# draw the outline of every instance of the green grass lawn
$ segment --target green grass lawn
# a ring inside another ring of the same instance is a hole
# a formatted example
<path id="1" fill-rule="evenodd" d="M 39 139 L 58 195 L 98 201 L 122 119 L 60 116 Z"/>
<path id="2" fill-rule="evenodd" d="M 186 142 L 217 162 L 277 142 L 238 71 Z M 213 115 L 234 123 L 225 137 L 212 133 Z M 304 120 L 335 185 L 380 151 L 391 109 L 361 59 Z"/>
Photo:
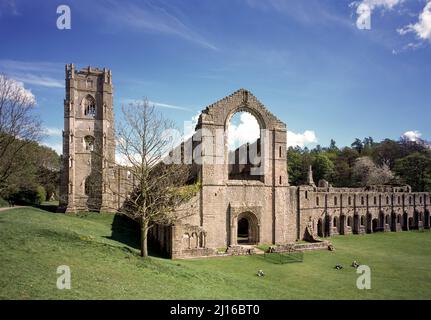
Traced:
<path id="1" fill-rule="evenodd" d="M 331 239 L 337 251 L 317 251 L 304 253 L 304 263 L 276 264 L 265 261 L 262 255 L 173 261 L 156 257 L 145 259 L 140 258 L 136 247 L 137 239 L 122 220 L 111 215 L 91 214 L 79 216 L 69 216 L 31 208 L 18 208 L 0 212 L 0 299 L 252 299 L 431 299 L 431 232 L 380 233 L 372 235 L 335 237 Z M 356 285 L 357 273 L 350 265 L 353 259 L 372 268 L 372 290 L 357 290 Z M 57 275 L 56 270 L 59 265 L 69 265 L 72 273 L 72 290 L 60 290 L 56 288 Z M 260 268 L 266 273 L 265 277 L 257 277 L 256 273 Z M 338 262 L 345 267 L 341 270 L 333 269 Z"/>

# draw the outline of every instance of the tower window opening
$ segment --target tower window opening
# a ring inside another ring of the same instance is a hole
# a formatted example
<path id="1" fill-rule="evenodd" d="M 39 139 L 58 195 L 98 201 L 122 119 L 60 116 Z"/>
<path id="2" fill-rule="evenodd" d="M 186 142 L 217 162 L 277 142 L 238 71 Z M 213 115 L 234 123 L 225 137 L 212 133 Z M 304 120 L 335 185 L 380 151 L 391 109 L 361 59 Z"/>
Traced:
<path id="1" fill-rule="evenodd" d="M 94 147 L 95 139 L 93 136 L 85 136 L 84 140 L 85 146 L 85 150 L 88 151 L 94 151 Z"/>
<path id="2" fill-rule="evenodd" d="M 84 115 L 87 117 L 95 118 L 96 116 L 96 104 L 94 99 L 92 96 L 88 95 L 88 96 L 84 98 L 83 103 L 84 111 Z"/>

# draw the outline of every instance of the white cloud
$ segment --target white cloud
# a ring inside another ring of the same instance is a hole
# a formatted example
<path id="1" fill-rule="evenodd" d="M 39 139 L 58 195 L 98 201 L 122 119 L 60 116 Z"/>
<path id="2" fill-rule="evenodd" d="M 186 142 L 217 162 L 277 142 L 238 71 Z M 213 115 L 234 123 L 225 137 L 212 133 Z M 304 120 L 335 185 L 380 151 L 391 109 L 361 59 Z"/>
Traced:
<path id="1" fill-rule="evenodd" d="M 350 7 L 356 7 L 357 18 L 356 23 L 359 29 L 363 22 L 371 18 L 372 13 L 377 9 L 390 10 L 400 4 L 404 2 L 404 0 L 363 0 L 359 1 L 355 1 L 349 4 Z"/>
<path id="2" fill-rule="evenodd" d="M 149 105 L 151 106 L 164 108 L 178 110 L 188 111 L 192 111 L 190 108 L 169 104 L 158 102 L 152 101 L 148 101 Z M 123 100 L 123 102 L 127 104 L 141 104 L 143 101 L 143 99 L 132 99 L 128 98 Z"/>
<path id="3" fill-rule="evenodd" d="M 413 33 L 421 40 L 427 40 L 431 41 L 431 0 L 428 0 L 423 10 L 420 14 L 418 20 L 415 24 L 410 24 L 404 27 L 397 30 L 399 34 L 404 35 L 408 33 Z"/>
<path id="4" fill-rule="evenodd" d="M 247 112 L 242 112 L 238 120 L 239 120 L 237 124 L 229 123 L 228 132 L 227 131 L 229 149 L 231 150 L 236 148 L 247 142 L 252 143 L 260 137 L 260 127 L 255 117 Z M 317 138 L 315 132 L 311 130 L 306 130 L 302 133 L 295 133 L 287 130 L 287 147 L 296 146 L 303 147 L 310 144 L 317 143 Z M 200 114 L 200 112 L 193 117 L 191 122 L 188 122 L 185 128 L 185 140 L 192 136 Z"/>
<path id="5" fill-rule="evenodd" d="M 22 74 L 16 73 L 12 76 L 18 80 L 28 84 L 31 84 L 39 86 L 54 88 L 64 88 L 64 82 L 47 76 L 42 76 L 31 74 Z"/>
<path id="6" fill-rule="evenodd" d="M 191 121 L 186 121 L 184 122 L 183 135 L 183 141 L 187 141 L 188 139 L 192 137 L 195 132 L 195 128 L 198 122 L 201 112 L 199 111 L 192 117 Z"/>
<path id="7" fill-rule="evenodd" d="M 303 147 L 309 144 L 312 144 L 317 142 L 317 138 L 315 132 L 311 130 L 307 130 L 302 133 L 296 133 L 289 131 L 287 131 L 287 147 L 297 147 L 295 146 Z"/>
<path id="8" fill-rule="evenodd" d="M 247 112 L 241 112 L 238 125 L 231 122 L 229 123 L 227 131 L 228 135 L 228 144 L 230 150 L 235 149 L 247 142 L 252 143 L 256 141 L 260 136 L 260 127 L 255 117 Z"/>
<path id="9" fill-rule="evenodd" d="M 56 78 L 64 70 L 62 65 L 58 63 L 26 61 L 21 61 L 6 59 L 0 59 L 0 71 L 17 80 L 25 83 L 40 86 L 54 88 L 64 88 L 64 81 Z"/>
<path id="10" fill-rule="evenodd" d="M 0 74 L 0 83 L 6 83 L 6 86 L 11 86 L 11 92 L 20 96 L 24 97 L 28 103 L 33 104 L 37 103 L 35 97 L 31 91 L 31 90 L 27 89 L 24 87 L 24 83 L 15 79 Z M 11 99 L 15 98 L 11 96 L 9 97 L 5 97 Z"/>
<path id="11" fill-rule="evenodd" d="M 150 104 L 155 106 L 156 107 L 160 107 L 164 108 L 180 110 L 187 111 L 191 111 L 191 109 L 186 107 L 183 107 L 175 105 L 168 104 L 157 102 L 149 101 Z"/>
<path id="12" fill-rule="evenodd" d="M 418 131 L 414 130 L 416 131 L 408 131 L 402 134 L 404 135 L 400 136 L 404 139 L 407 139 L 409 141 L 417 141 L 421 138 L 422 134 Z"/>
<path id="13" fill-rule="evenodd" d="M 185 15 L 179 9 L 171 4 L 169 5 L 164 4 L 163 6 L 152 1 L 141 1 L 134 3 L 113 0 L 100 2 L 95 9 L 100 12 L 99 16 L 105 17 L 107 23 L 109 23 L 109 27 L 126 28 L 131 30 L 144 31 L 175 36 L 186 40 L 211 50 L 218 50 L 215 46 L 208 41 L 201 35 L 183 22 L 180 17 Z"/>
<path id="14" fill-rule="evenodd" d="M 58 128 L 50 127 L 46 127 L 43 129 L 43 133 L 48 136 L 53 137 L 61 137 L 62 135 L 62 129 Z"/>

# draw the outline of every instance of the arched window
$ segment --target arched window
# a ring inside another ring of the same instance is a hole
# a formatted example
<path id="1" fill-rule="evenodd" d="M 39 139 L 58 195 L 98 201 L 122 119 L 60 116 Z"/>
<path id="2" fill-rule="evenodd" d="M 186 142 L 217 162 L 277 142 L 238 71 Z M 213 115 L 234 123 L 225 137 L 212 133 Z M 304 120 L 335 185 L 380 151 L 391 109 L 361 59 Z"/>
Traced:
<path id="1" fill-rule="evenodd" d="M 90 95 L 88 95 L 83 99 L 82 104 L 84 112 L 84 116 L 94 118 L 96 117 L 96 104 L 95 99 Z"/>
<path id="2" fill-rule="evenodd" d="M 226 125 L 226 133 L 228 149 L 228 180 L 258 180 L 262 181 L 263 177 L 263 173 L 260 173 L 261 163 L 261 153 L 260 124 L 254 115 L 246 111 L 238 111 L 232 115 Z"/>
<path id="3" fill-rule="evenodd" d="M 378 204 L 377 203 L 377 197 L 374 197 L 374 205 Z"/>
<path id="4" fill-rule="evenodd" d="M 333 227 L 337 228 L 338 226 L 338 219 L 339 218 L 335 217 L 333 219 Z"/>
<path id="5" fill-rule="evenodd" d="M 334 200 L 334 204 L 336 207 L 337 203 L 337 198 L 335 195 Z"/>
<path id="6" fill-rule="evenodd" d="M 94 151 L 94 146 L 95 138 L 92 136 L 86 136 L 84 137 L 85 149 L 87 151 Z"/>
<path id="7" fill-rule="evenodd" d="M 364 198 L 362 195 L 361 200 L 361 205 L 364 205 Z"/>
<path id="8" fill-rule="evenodd" d="M 319 206 L 319 198 L 317 195 L 316 200 L 316 205 Z"/>
<path id="9" fill-rule="evenodd" d="M 362 227 L 363 225 L 364 227 L 365 221 L 364 216 L 361 216 L 360 222 Z"/>
<path id="10" fill-rule="evenodd" d="M 350 227 L 352 226 L 352 218 L 350 215 L 347 220 L 347 226 Z"/>
<path id="11" fill-rule="evenodd" d="M 348 200 L 348 205 L 351 205 L 351 198 L 349 195 Z"/>

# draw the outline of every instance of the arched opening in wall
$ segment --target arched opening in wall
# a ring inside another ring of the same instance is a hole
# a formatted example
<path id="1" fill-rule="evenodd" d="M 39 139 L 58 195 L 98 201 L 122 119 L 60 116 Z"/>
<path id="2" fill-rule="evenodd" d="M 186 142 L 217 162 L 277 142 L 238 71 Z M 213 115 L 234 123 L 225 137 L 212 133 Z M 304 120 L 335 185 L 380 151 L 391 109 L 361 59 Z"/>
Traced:
<path id="1" fill-rule="evenodd" d="M 352 228 L 353 224 L 353 219 L 350 215 L 347 220 L 347 226 L 351 228 Z"/>
<path id="2" fill-rule="evenodd" d="M 424 227 L 428 229 L 430 228 L 430 213 L 428 210 L 425 212 L 424 221 Z"/>
<path id="3" fill-rule="evenodd" d="M 237 244 L 257 244 L 259 241 L 259 229 L 258 222 L 256 216 L 250 212 L 246 212 L 239 215 L 237 221 Z"/>
<path id="4" fill-rule="evenodd" d="M 397 217 L 396 213 L 394 212 L 392 212 L 390 216 L 390 227 L 391 231 L 396 231 Z"/>
<path id="5" fill-rule="evenodd" d="M 363 226 L 365 225 L 365 220 L 364 216 L 361 216 L 360 219 L 360 225 Z"/>
<path id="6" fill-rule="evenodd" d="M 389 215 L 386 215 L 385 218 L 385 224 L 389 224 Z"/>
<path id="7" fill-rule="evenodd" d="M 94 151 L 95 139 L 93 136 L 88 135 L 84 137 L 84 147 L 86 151 L 90 151 L 90 152 Z"/>
<path id="8" fill-rule="evenodd" d="M 409 229 L 417 229 L 419 225 L 419 212 L 415 211 L 413 215 L 413 227 Z"/>
<path id="9" fill-rule="evenodd" d="M 82 104 L 84 116 L 92 118 L 95 118 L 96 116 L 96 104 L 95 100 L 91 95 L 87 95 L 82 101 Z"/>
<path id="10" fill-rule="evenodd" d="M 238 233 L 237 235 L 238 243 L 248 243 L 249 241 L 249 224 L 247 219 L 245 218 L 243 218 L 238 221 Z"/>
<path id="11" fill-rule="evenodd" d="M 379 226 L 377 225 L 379 225 L 377 217 L 376 219 L 375 217 L 372 221 L 372 228 L 373 232 L 377 232 L 379 230 Z"/>
<path id="12" fill-rule="evenodd" d="M 263 181 L 263 165 L 261 168 L 261 143 L 260 130 L 261 128 L 255 116 L 248 112 L 244 111 L 238 111 L 231 116 L 226 125 L 227 144 L 228 152 L 228 180 L 256 180 Z"/>
<path id="13" fill-rule="evenodd" d="M 319 237 L 323 237 L 324 236 L 323 229 L 323 222 L 321 218 L 320 220 L 319 218 L 317 227 L 318 235 Z"/>
<path id="14" fill-rule="evenodd" d="M 408 216 L 407 212 L 404 212 L 403 214 L 402 225 L 402 229 L 406 231 L 409 229 L 409 225 Z"/>
<path id="15" fill-rule="evenodd" d="M 191 238 L 191 244 L 192 248 L 198 248 L 199 244 L 199 238 L 197 233 L 195 232 L 193 232 Z"/>
<path id="16" fill-rule="evenodd" d="M 409 217 L 408 222 L 409 220 L 409 228 L 410 230 L 415 228 L 414 219 L 413 217 Z"/>
<path id="17" fill-rule="evenodd" d="M 333 224 L 332 226 L 334 230 L 336 233 L 340 233 L 340 231 L 339 220 L 337 216 L 334 216 L 333 220 Z"/>
<path id="18" fill-rule="evenodd" d="M 186 232 L 183 236 L 183 249 L 191 249 L 190 235 L 187 233 Z"/>
<path id="19" fill-rule="evenodd" d="M 367 213 L 366 216 L 366 232 L 369 233 L 373 232 L 372 213 L 371 215 L 371 213 Z"/>
<path id="20" fill-rule="evenodd" d="M 385 223 L 384 218 L 384 214 L 385 213 L 381 212 L 380 211 L 379 216 L 380 227 L 383 231 Z"/>

